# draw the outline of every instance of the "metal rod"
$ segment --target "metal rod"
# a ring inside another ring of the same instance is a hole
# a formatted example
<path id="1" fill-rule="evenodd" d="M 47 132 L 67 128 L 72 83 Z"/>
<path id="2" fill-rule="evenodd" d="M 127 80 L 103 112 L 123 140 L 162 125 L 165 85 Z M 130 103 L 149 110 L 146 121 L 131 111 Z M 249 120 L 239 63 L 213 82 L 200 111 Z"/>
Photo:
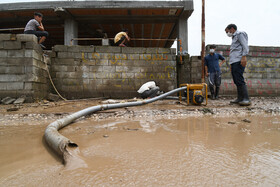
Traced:
<path id="1" fill-rule="evenodd" d="M 6 28 L 4 29 L 0 29 L 0 31 L 5 31 L 18 30 L 24 30 L 26 28 Z"/>
<path id="2" fill-rule="evenodd" d="M 202 40 L 201 47 L 201 60 L 202 64 L 201 77 L 203 84 L 205 81 L 204 74 L 205 70 L 204 65 L 205 49 L 205 0 L 202 0 L 202 15 L 201 30 L 201 36 Z"/>

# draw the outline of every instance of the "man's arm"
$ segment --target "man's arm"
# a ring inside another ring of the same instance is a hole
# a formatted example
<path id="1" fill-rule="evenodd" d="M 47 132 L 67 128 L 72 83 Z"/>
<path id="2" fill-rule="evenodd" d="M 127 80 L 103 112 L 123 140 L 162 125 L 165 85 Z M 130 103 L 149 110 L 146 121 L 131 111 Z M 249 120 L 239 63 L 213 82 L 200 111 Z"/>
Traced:
<path id="1" fill-rule="evenodd" d="M 43 22 L 38 23 L 40 24 L 38 27 L 39 30 L 44 31 L 44 27 L 42 23 Z"/>
<path id="2" fill-rule="evenodd" d="M 224 64 L 226 60 L 224 60 L 226 59 L 222 60 L 222 62 L 220 62 L 219 66 L 222 66 L 223 62 Z"/>
<path id="3" fill-rule="evenodd" d="M 247 63 L 247 59 L 246 56 L 249 52 L 248 39 L 246 33 L 242 33 L 238 35 L 238 39 L 242 46 L 243 51 L 242 53 L 241 64 L 244 68 L 245 67 Z"/>

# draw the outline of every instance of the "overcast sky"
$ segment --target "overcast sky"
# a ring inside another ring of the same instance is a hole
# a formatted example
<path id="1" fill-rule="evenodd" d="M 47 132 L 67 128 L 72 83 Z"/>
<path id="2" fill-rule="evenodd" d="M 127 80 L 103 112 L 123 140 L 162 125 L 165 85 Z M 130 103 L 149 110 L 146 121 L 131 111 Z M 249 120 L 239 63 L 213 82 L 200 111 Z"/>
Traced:
<path id="1" fill-rule="evenodd" d="M 249 39 L 249 45 L 268 46 L 280 46 L 280 23 L 279 25 L 280 17 L 280 0 L 205 0 L 206 36 L 205 39 L 206 44 L 225 44 L 230 45 L 231 39 L 225 35 L 224 28 L 231 23 L 235 23 L 240 31 L 241 30 L 247 32 Z M 189 52 L 192 55 L 200 55 L 201 47 L 201 9 L 202 0 L 193 0 L 194 4 L 194 11 L 188 22 Z M 0 0 L 0 3 L 21 2 L 32 2 L 25 0 Z M 32 0 L 37 1 L 39 0 Z"/>

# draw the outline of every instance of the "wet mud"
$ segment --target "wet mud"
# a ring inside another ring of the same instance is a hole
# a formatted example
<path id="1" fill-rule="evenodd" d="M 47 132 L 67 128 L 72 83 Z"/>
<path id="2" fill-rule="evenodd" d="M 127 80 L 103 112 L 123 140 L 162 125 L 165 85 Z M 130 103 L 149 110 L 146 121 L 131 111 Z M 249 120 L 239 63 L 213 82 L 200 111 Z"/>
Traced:
<path id="1" fill-rule="evenodd" d="M 69 126 L 59 132 L 78 144 L 79 148 L 71 148 L 70 153 L 69 164 L 64 166 L 61 159 L 48 148 L 43 138 L 44 130 L 48 124 L 67 115 L 90 106 L 97 105 L 99 101 L 85 102 L 65 102 L 51 103 L 47 106 L 42 104 L 37 106 L 25 105 L 17 111 L 7 112 L 6 109 L 12 106 L 3 106 L 0 110 L 0 186 L 276 186 L 280 184 L 280 102 L 278 98 L 267 100 L 256 98 L 253 105 L 249 107 L 229 106 L 227 100 L 211 101 L 207 107 L 197 106 L 186 106 L 175 101 L 161 101 L 144 106 L 110 110 L 90 115 L 77 120 Z"/>

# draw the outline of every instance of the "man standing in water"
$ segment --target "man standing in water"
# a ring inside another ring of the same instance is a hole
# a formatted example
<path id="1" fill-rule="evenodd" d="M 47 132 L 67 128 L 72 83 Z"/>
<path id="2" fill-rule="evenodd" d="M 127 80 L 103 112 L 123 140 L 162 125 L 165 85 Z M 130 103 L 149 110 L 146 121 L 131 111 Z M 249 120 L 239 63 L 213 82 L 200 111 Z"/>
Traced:
<path id="1" fill-rule="evenodd" d="M 219 97 L 219 90 L 221 83 L 221 75 L 220 66 L 225 62 L 225 58 L 221 55 L 217 53 L 215 53 L 216 46 L 215 45 L 211 45 L 210 48 L 210 54 L 207 55 L 204 59 L 205 63 L 205 67 L 206 77 L 208 77 L 209 82 L 209 86 L 211 94 L 211 99 L 218 99 Z M 221 64 L 220 62 L 219 64 L 219 60 L 222 60 Z M 214 91 L 214 87 L 216 87 L 215 89 Z"/>
<path id="2" fill-rule="evenodd" d="M 232 43 L 230 49 L 229 59 L 229 63 L 231 66 L 231 72 L 234 83 L 237 87 L 237 99 L 233 101 L 229 102 L 231 103 L 238 104 L 242 106 L 246 106 L 251 105 L 251 102 L 249 98 L 246 84 L 244 80 L 243 74 L 247 63 L 247 59 L 246 56 L 249 52 L 248 39 L 247 33 L 237 30 L 237 26 L 234 24 L 229 24 L 225 29 L 227 36 L 232 38 Z"/>

